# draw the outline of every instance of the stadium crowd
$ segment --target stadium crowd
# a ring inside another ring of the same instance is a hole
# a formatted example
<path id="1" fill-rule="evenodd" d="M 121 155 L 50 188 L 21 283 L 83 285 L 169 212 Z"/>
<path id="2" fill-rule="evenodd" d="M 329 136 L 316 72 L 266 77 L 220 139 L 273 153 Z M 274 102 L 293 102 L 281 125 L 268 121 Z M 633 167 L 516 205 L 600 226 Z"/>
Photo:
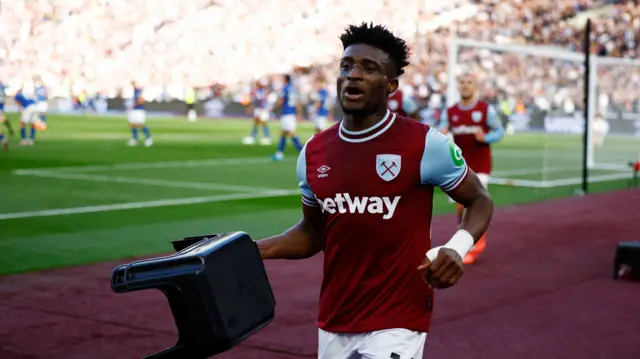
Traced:
<path id="1" fill-rule="evenodd" d="M 248 0 L 195 0 L 187 2 L 178 0 L 34 0 L 30 1 L 3 1 L 0 16 L 0 80 L 10 87 L 20 86 L 24 80 L 38 73 L 50 88 L 51 96 L 64 96 L 81 91 L 100 91 L 109 96 L 116 96 L 132 78 L 144 84 L 154 98 L 180 98 L 185 86 L 201 87 L 223 82 L 234 95 L 248 90 L 248 84 L 254 80 L 292 71 L 294 67 L 313 68 L 298 75 L 298 83 L 303 94 L 311 89 L 313 76 L 321 74 L 330 80 L 335 76 L 336 60 L 341 51 L 336 38 L 346 24 L 363 21 L 383 22 L 412 44 L 413 59 L 402 86 L 406 93 L 434 106 L 442 104 L 446 95 L 448 46 L 451 36 L 503 44 L 510 43 L 548 45 L 579 51 L 583 44 L 584 14 L 595 19 L 591 50 L 600 55 L 637 58 L 640 35 L 640 8 L 638 1 L 592 0 L 490 0 L 433 2 L 421 0 L 302 0 L 296 2 Z M 478 48 L 462 48 L 457 62 L 483 79 L 484 97 L 507 97 L 514 103 L 571 110 L 582 102 L 581 63 L 499 53 Z M 640 98 L 640 70 L 617 66 L 601 69 L 601 103 L 631 104 L 634 99 Z"/>

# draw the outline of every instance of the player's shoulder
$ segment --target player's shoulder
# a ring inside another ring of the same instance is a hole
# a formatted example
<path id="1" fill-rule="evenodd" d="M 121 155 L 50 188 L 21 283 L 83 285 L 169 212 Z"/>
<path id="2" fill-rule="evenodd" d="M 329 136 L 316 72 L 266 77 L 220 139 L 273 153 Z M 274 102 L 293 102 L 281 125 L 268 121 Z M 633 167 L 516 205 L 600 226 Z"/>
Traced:
<path id="1" fill-rule="evenodd" d="M 412 118 L 398 114 L 395 114 L 396 117 L 394 121 L 395 126 L 402 130 L 403 135 L 420 136 L 424 138 L 429 130 L 430 126 L 422 123 Z"/>
<path id="2" fill-rule="evenodd" d="M 321 152 L 325 150 L 330 146 L 334 144 L 339 138 L 339 126 L 340 122 L 339 122 L 319 133 L 314 134 L 306 143 L 304 147 L 307 153 L 316 153 Z"/>
<path id="3" fill-rule="evenodd" d="M 478 100 L 477 104 L 476 106 L 483 109 L 492 109 L 493 107 L 493 105 L 489 102 L 485 100 Z"/>
<path id="4" fill-rule="evenodd" d="M 457 102 L 453 104 L 446 107 L 446 111 L 456 111 L 460 110 L 459 104 Z"/>

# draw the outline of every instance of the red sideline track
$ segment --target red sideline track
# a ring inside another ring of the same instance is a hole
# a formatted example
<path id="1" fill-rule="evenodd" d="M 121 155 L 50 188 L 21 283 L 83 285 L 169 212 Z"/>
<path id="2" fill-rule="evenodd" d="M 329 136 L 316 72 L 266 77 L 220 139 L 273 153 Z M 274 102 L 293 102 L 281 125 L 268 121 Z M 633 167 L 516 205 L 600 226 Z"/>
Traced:
<path id="1" fill-rule="evenodd" d="M 488 248 L 479 261 L 468 268 L 462 280 L 454 287 L 437 293 L 435 320 L 427 341 L 426 358 L 451 359 L 573 359 L 640 359 L 640 284 L 611 280 L 614 249 L 619 241 L 640 240 L 639 206 L 640 190 L 627 190 L 498 209 L 488 236 Z M 0 359 L 137 359 L 173 345 L 177 335 L 166 301 L 159 292 L 149 291 L 117 295 L 110 291 L 110 272 L 119 262 L 11 276 L 0 277 Z M 315 356 L 317 344 L 315 322 L 319 285 L 321 278 L 321 255 L 309 260 L 268 262 L 267 267 L 277 300 L 277 314 L 273 323 L 237 348 L 218 357 L 222 359 L 272 358 L 277 359 L 310 358 Z M 455 219 L 449 215 L 434 220 L 434 238 L 447 239 L 455 226 Z"/>

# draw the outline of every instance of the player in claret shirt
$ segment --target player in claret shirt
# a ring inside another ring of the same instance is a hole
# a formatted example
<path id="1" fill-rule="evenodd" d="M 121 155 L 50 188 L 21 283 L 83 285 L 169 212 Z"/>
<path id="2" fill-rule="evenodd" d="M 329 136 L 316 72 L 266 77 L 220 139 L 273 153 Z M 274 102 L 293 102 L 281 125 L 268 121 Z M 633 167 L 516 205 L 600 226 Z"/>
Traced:
<path id="1" fill-rule="evenodd" d="M 387 98 L 398 86 L 398 78 L 408 64 L 407 44 L 382 26 L 364 23 L 349 26 L 341 37 L 343 49 L 337 80 L 337 95 L 345 116 L 339 123 L 311 138 L 300 153 L 297 170 L 302 196 L 302 219 L 286 232 L 257 242 L 263 259 L 304 259 L 324 251 L 324 276 L 320 295 L 318 324 L 319 330 L 318 357 L 322 359 L 387 358 L 422 358 L 433 307 L 433 288 L 447 288 L 456 283 L 463 273 L 462 258 L 487 229 L 493 212 L 493 202 L 473 171 L 467 167 L 458 147 L 440 132 L 416 121 L 390 112 L 387 108 Z M 445 245 L 431 249 L 432 194 L 436 186 L 467 208 L 459 229 Z"/>
<path id="2" fill-rule="evenodd" d="M 454 142 L 460 147 L 469 167 L 477 173 L 482 183 L 487 189 L 492 168 L 492 162 L 491 145 L 501 140 L 504 136 L 504 130 L 494 107 L 488 103 L 478 99 L 478 89 L 476 76 L 470 73 L 464 73 L 458 79 L 458 90 L 460 94 L 461 100 L 443 112 L 440 123 L 440 130 L 445 134 L 452 134 Z M 464 264 L 471 264 L 486 247 L 486 235 L 483 235 L 473 248 L 463 259 Z M 457 203 L 458 221 L 462 220 L 464 205 Z"/>

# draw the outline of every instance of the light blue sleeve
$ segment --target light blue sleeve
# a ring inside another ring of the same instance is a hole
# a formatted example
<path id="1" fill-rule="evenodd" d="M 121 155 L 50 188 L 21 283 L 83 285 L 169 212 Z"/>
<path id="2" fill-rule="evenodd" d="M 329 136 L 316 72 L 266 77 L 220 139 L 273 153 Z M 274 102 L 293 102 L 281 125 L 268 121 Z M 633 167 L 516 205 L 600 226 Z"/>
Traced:
<path id="1" fill-rule="evenodd" d="M 418 109 L 418 105 L 417 104 L 414 100 L 407 96 L 403 96 L 402 107 L 403 111 L 407 114 L 411 114 L 415 113 Z"/>
<path id="2" fill-rule="evenodd" d="M 420 167 L 421 183 L 428 184 L 439 187 L 446 192 L 454 190 L 464 179 L 468 172 L 468 168 L 459 147 L 445 135 L 433 128 L 430 128 L 426 135 L 424 152 L 421 160 Z"/>
<path id="3" fill-rule="evenodd" d="M 317 207 L 318 203 L 316 202 L 316 198 L 307 180 L 306 148 L 306 143 L 301 151 L 298 160 L 296 170 L 299 183 L 299 187 L 301 191 L 302 195 L 302 203 L 308 206 L 313 207 Z"/>
<path id="4" fill-rule="evenodd" d="M 439 124 L 439 130 L 442 130 L 448 127 L 449 126 L 448 113 L 448 109 L 446 108 L 444 108 L 441 112 Z"/>
<path id="5" fill-rule="evenodd" d="M 489 105 L 487 112 L 487 124 L 490 130 L 485 136 L 485 143 L 492 143 L 496 142 L 500 140 L 504 137 L 504 130 L 501 122 L 498 117 L 497 112 L 494 106 Z"/>

